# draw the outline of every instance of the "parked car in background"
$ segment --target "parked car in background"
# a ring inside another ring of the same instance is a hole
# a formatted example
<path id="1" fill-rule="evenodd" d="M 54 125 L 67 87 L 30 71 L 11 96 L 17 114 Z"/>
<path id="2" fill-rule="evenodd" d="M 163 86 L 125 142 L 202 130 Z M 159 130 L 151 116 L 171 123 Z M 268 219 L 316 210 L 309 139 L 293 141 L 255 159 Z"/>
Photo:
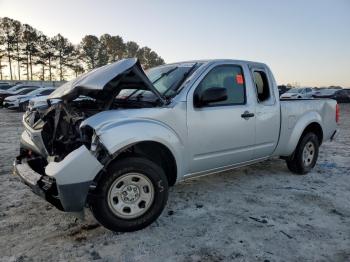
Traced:
<path id="1" fill-rule="evenodd" d="M 55 89 L 52 87 L 43 87 L 34 90 L 26 94 L 21 94 L 12 96 L 8 96 L 3 102 L 4 106 L 10 109 L 17 109 L 20 111 L 25 111 L 31 98 L 43 96 L 51 94 Z"/>
<path id="2" fill-rule="evenodd" d="M 344 89 L 322 89 L 324 90 L 319 90 L 315 92 L 314 91 L 313 97 L 316 98 L 329 98 L 334 99 L 339 103 L 349 103 L 350 101 L 350 93 L 348 90 Z"/>
<path id="3" fill-rule="evenodd" d="M 0 93 L 0 106 L 4 106 L 3 104 L 5 99 L 10 96 L 20 95 L 24 95 L 29 93 L 30 92 L 39 88 L 41 88 L 38 86 L 25 86 L 25 85 L 18 88 L 15 86 L 7 90 L 7 92 Z"/>
<path id="4" fill-rule="evenodd" d="M 346 91 L 349 96 L 350 94 L 350 88 L 343 88 L 345 89 L 342 89 Z"/>
<path id="5" fill-rule="evenodd" d="M 334 99 L 339 103 L 350 103 L 350 92 L 349 92 L 346 90 L 337 90 L 334 95 L 333 99 Z"/>
<path id="6" fill-rule="evenodd" d="M 0 82 L 0 92 L 6 91 L 7 90 L 13 86 L 12 84 L 5 82 Z"/>
<path id="7" fill-rule="evenodd" d="M 27 84 L 18 84 L 16 85 L 15 85 L 6 90 L 3 90 L 1 93 L 1 94 L 6 93 L 11 94 L 15 94 L 15 92 L 21 89 L 26 88 L 32 87 L 34 88 L 38 88 L 43 87 L 39 85 Z"/>
<path id="8" fill-rule="evenodd" d="M 27 108 L 27 110 L 31 111 L 38 110 L 36 111 L 41 111 L 47 109 L 49 106 L 47 100 L 49 96 L 50 95 L 44 95 L 46 96 L 35 97 L 30 99 Z M 52 105 L 58 102 L 60 100 L 56 99 L 51 99 L 50 101 L 50 105 Z"/>
<path id="9" fill-rule="evenodd" d="M 49 95 L 45 95 L 47 96 L 41 96 L 30 99 L 27 109 L 29 111 L 37 111 L 40 113 L 45 111 L 49 106 L 48 101 Z M 77 102 L 81 101 L 82 102 L 86 100 L 93 100 L 92 98 L 85 96 L 80 96 L 73 101 Z M 59 100 L 61 99 L 50 99 L 50 106 L 51 106 L 61 101 Z"/>
<path id="10" fill-rule="evenodd" d="M 290 90 L 290 87 L 289 87 L 285 85 L 278 85 L 278 89 L 279 93 L 280 96 L 289 90 Z"/>
<path id="11" fill-rule="evenodd" d="M 51 94 L 55 89 L 54 87 L 42 87 L 31 92 L 18 98 L 18 110 L 23 112 L 26 111 L 29 103 L 29 100 L 33 98 L 39 98 L 43 96 L 47 96 Z"/>
<path id="12" fill-rule="evenodd" d="M 313 95 L 314 98 L 331 98 L 337 90 L 333 89 L 329 89 L 325 88 L 323 89 L 321 89 L 314 92 Z"/>
<path id="13" fill-rule="evenodd" d="M 312 88 L 293 88 L 284 93 L 279 97 L 282 99 L 293 99 L 308 98 L 312 98 L 313 91 Z"/>

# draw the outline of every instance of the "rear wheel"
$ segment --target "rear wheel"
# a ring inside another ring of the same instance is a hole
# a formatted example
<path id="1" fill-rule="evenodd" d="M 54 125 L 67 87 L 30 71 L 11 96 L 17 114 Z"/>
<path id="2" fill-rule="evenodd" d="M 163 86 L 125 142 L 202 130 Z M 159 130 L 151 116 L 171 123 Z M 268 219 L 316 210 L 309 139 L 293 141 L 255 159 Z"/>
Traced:
<path id="1" fill-rule="evenodd" d="M 96 197 L 90 201 L 90 208 L 96 219 L 105 227 L 113 231 L 121 232 L 138 230 L 147 226 L 156 220 L 160 215 L 166 204 L 168 196 L 168 184 L 166 176 L 163 170 L 153 162 L 147 159 L 138 157 L 132 157 L 118 160 L 110 165 L 104 177 L 102 177 L 98 183 L 96 190 Z"/>
<path id="2" fill-rule="evenodd" d="M 318 156 L 319 148 L 319 144 L 318 137 L 313 133 L 306 133 L 301 139 L 291 159 L 286 160 L 287 166 L 292 173 L 301 174 L 306 174 L 315 166 Z"/>

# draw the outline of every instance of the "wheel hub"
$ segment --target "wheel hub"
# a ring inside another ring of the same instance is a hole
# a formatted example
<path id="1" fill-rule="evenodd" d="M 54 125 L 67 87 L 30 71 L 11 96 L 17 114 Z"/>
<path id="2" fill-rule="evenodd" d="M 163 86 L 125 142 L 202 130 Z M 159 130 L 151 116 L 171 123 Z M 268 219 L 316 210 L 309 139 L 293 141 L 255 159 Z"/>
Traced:
<path id="1" fill-rule="evenodd" d="M 311 142 L 307 142 L 303 150 L 303 162 L 305 166 L 310 166 L 314 158 L 315 154 L 315 147 L 313 143 Z"/>
<path id="2" fill-rule="evenodd" d="M 112 212 L 119 217 L 127 219 L 130 219 L 138 217 L 145 213 L 150 207 L 152 205 L 154 198 L 154 187 L 150 179 L 146 175 L 139 173 L 127 173 L 120 177 L 119 177 L 113 182 L 108 191 L 108 204 Z"/>
<path id="3" fill-rule="evenodd" d="M 137 201 L 139 199 L 140 195 L 140 190 L 138 186 L 134 185 L 130 184 L 132 185 L 127 185 L 123 187 L 121 195 L 121 199 L 126 203 L 133 203 Z"/>

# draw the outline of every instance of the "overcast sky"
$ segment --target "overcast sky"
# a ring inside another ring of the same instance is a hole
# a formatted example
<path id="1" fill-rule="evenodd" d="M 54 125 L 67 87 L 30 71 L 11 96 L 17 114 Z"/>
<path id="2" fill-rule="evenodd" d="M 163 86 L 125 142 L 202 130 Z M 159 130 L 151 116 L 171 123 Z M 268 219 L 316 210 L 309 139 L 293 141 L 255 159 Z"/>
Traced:
<path id="1" fill-rule="evenodd" d="M 160 0 L 136 1 L 97 0 L 60 0 L 56 1 L 42 0 L 0 0 L 0 16 L 7 16 L 29 24 L 50 36 L 60 33 L 76 44 L 87 34 L 94 34 L 98 36 L 104 33 L 122 36 L 126 41 L 131 40 L 143 45 L 147 45 L 154 50 L 168 62 L 172 62 L 195 59 L 220 58 L 234 58 L 264 62 L 271 67 L 279 84 L 297 82 L 304 86 L 317 86 L 340 85 L 350 87 L 350 0 L 296 0 L 290 1 L 262 0 L 174 0 L 170 1 Z"/>

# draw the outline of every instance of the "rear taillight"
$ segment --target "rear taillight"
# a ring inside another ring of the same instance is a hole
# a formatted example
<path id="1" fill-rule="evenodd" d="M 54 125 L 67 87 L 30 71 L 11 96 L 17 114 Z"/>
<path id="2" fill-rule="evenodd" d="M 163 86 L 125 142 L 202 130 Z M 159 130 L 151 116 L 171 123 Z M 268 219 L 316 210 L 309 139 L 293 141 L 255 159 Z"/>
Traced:
<path id="1" fill-rule="evenodd" d="M 340 111 L 339 104 L 336 104 L 336 123 L 339 123 Z"/>

